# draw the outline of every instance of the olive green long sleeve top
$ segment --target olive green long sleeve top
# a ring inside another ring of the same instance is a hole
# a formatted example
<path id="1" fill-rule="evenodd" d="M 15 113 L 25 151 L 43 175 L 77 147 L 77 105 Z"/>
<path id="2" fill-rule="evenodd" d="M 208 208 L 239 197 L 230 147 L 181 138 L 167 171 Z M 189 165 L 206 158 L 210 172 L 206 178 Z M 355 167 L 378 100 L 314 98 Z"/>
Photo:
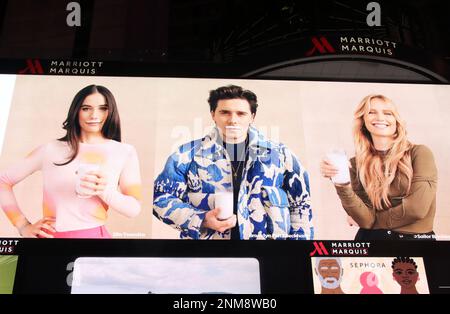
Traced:
<path id="1" fill-rule="evenodd" d="M 355 157 L 350 160 L 352 167 L 350 169 L 351 183 L 343 186 L 335 186 L 344 209 L 358 224 L 361 228 L 368 229 L 388 229 L 404 233 L 424 233 L 432 231 L 436 208 L 437 170 L 432 152 L 429 148 L 423 145 L 416 145 L 411 148 L 411 155 L 413 171 L 413 176 L 410 191 L 406 195 L 407 187 L 407 179 L 397 176 L 390 186 L 389 199 L 391 203 L 391 207 L 380 210 L 376 210 L 372 205 L 367 194 L 358 178 L 356 168 Z"/>

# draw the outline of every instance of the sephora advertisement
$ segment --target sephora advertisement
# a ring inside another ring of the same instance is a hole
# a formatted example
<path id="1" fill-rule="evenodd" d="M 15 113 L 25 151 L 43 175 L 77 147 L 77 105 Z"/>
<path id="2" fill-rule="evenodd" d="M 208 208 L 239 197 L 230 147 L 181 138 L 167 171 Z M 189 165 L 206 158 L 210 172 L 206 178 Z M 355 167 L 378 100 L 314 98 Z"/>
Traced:
<path id="1" fill-rule="evenodd" d="M 429 294 L 428 286 L 425 268 L 422 257 L 400 257 L 396 258 L 378 257 L 313 257 L 311 263 L 313 269 L 314 293 L 317 294 Z"/>
<path id="2" fill-rule="evenodd" d="M 0 75 L 0 237 L 143 239 L 286 239 L 301 240 L 322 239 L 353 240 L 361 227 L 366 230 L 386 230 L 397 238 L 450 240 L 450 180 L 450 166 L 450 135 L 447 124 L 450 119 L 450 85 L 299 81 L 115 77 L 81 77 L 34 75 Z"/>

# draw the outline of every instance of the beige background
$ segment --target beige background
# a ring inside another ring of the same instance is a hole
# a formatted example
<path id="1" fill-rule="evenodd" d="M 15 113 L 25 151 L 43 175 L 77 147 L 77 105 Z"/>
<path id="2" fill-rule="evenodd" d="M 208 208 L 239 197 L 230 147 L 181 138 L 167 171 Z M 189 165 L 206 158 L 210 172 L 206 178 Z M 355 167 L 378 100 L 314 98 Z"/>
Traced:
<path id="1" fill-rule="evenodd" d="M 309 164 L 309 170 L 311 181 L 311 191 L 315 218 L 317 239 L 353 239 L 357 231 L 357 227 L 349 227 L 346 221 L 346 214 L 342 207 L 333 185 L 327 180 L 320 176 L 319 162 L 329 149 L 343 147 L 351 158 L 354 154 L 352 130 L 354 110 L 364 96 L 373 93 L 383 94 L 391 99 L 396 103 L 401 117 L 405 121 L 409 139 L 414 143 L 427 145 L 433 152 L 438 170 L 438 177 L 437 208 L 434 229 L 440 239 L 446 240 L 450 239 L 450 196 L 448 192 L 450 188 L 450 168 L 447 163 L 450 158 L 450 134 L 447 121 L 450 121 L 450 86 L 365 83 L 305 82 L 301 82 L 301 100 L 306 143 L 306 158 Z"/>
<path id="2" fill-rule="evenodd" d="M 156 219 L 152 215 L 153 181 L 162 170 L 168 156 L 181 144 L 204 136 L 213 125 L 207 101 L 209 90 L 228 84 L 237 84 L 256 93 L 260 104 L 254 125 L 272 139 L 286 144 L 299 158 L 310 174 L 310 179 L 316 239 L 353 239 L 357 229 L 346 224 L 346 216 L 332 184 L 319 175 L 319 160 L 332 148 L 344 148 L 349 156 L 353 156 L 352 122 L 354 109 L 361 99 L 369 93 L 381 93 L 393 99 L 398 106 L 400 114 L 405 121 L 410 138 L 414 143 L 425 144 L 433 151 L 439 172 L 435 230 L 441 239 L 450 239 L 450 195 L 445 192 L 450 190 L 450 167 L 446 166 L 450 156 L 450 135 L 445 122 L 450 120 L 450 86 L 365 83 L 309 82 L 255 80 L 144 78 L 70 77 L 42 76 L 17 76 L 12 105 L 0 162 L 0 169 L 4 168 L 42 144 L 63 135 L 62 125 L 73 97 L 80 89 L 90 84 L 104 85 L 112 91 L 117 101 L 122 123 L 123 141 L 136 147 L 140 160 L 144 194 L 143 209 L 139 217 L 130 219 L 110 211 L 107 227 L 116 237 L 178 238 L 178 232 Z M 42 188 L 41 174 L 37 173 L 15 186 L 15 192 L 20 206 L 30 220 L 35 221 L 41 216 Z M 17 236 L 16 230 L 11 226 L 4 213 L 0 210 L 0 236 Z"/>
<path id="3" fill-rule="evenodd" d="M 153 163 L 148 160 L 153 158 L 155 136 L 154 135 L 155 116 L 152 109 L 150 100 L 155 98 L 155 88 L 150 80 L 145 80 L 137 78 L 75 77 L 31 76 L 17 76 L 16 82 L 0 163 L 0 170 L 12 164 L 16 159 L 24 157 L 35 148 L 42 144 L 60 137 L 65 133 L 61 126 L 66 117 L 71 102 L 75 94 L 84 87 L 91 84 L 103 85 L 111 90 L 116 99 L 121 120 L 122 132 L 122 141 L 132 145 L 136 148 L 140 161 L 144 200 L 142 210 L 139 216 L 131 219 L 110 210 L 107 225 L 108 230 L 118 238 L 149 238 L 151 231 L 151 211 Z M 30 221 L 35 221 L 42 217 L 42 179 L 41 172 L 37 172 L 15 186 L 14 191 L 20 207 Z M 0 211 L 0 236 L 13 237 L 18 235 L 17 231 L 10 223 L 3 211 Z"/>

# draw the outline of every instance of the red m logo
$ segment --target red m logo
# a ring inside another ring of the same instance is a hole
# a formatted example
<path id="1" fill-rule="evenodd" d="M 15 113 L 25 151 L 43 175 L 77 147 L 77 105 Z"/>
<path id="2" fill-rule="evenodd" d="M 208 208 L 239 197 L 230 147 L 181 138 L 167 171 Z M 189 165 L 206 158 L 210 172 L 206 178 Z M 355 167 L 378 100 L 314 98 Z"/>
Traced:
<path id="1" fill-rule="evenodd" d="M 314 249 L 310 254 L 310 256 L 313 256 L 317 254 L 322 256 L 323 255 L 329 255 L 328 251 L 327 250 L 322 242 L 314 242 L 313 241 Z"/>
<path id="2" fill-rule="evenodd" d="M 27 59 L 26 61 L 27 67 L 21 70 L 19 70 L 18 74 L 23 74 L 27 73 L 36 74 L 44 74 L 44 71 L 40 62 L 38 59 L 33 60 L 31 59 Z"/>
<path id="3" fill-rule="evenodd" d="M 322 54 L 327 53 L 333 53 L 336 51 L 335 50 L 331 45 L 326 38 L 322 36 L 318 40 L 317 36 L 312 38 L 313 47 L 305 53 L 306 56 L 310 56 L 314 54 L 317 50 Z"/>

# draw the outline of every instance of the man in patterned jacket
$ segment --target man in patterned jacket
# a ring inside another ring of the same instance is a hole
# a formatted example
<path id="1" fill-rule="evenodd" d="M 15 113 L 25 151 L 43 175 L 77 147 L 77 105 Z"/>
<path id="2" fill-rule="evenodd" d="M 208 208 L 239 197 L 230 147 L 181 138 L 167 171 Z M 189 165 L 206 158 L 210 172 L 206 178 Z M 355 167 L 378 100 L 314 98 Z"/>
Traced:
<path id="1" fill-rule="evenodd" d="M 265 138 L 256 128 L 252 127 L 258 105 L 256 94 L 233 84 L 210 91 L 209 101 L 211 116 L 216 125 L 212 132 L 203 138 L 185 144 L 169 157 L 162 172 L 154 182 L 154 215 L 167 224 L 179 230 L 181 238 L 204 239 L 312 239 L 314 234 L 310 198 L 308 174 L 295 156 L 285 145 L 273 142 Z M 220 208 L 215 208 L 214 194 L 225 190 L 233 191 L 233 215 L 226 219 L 219 219 Z"/>

